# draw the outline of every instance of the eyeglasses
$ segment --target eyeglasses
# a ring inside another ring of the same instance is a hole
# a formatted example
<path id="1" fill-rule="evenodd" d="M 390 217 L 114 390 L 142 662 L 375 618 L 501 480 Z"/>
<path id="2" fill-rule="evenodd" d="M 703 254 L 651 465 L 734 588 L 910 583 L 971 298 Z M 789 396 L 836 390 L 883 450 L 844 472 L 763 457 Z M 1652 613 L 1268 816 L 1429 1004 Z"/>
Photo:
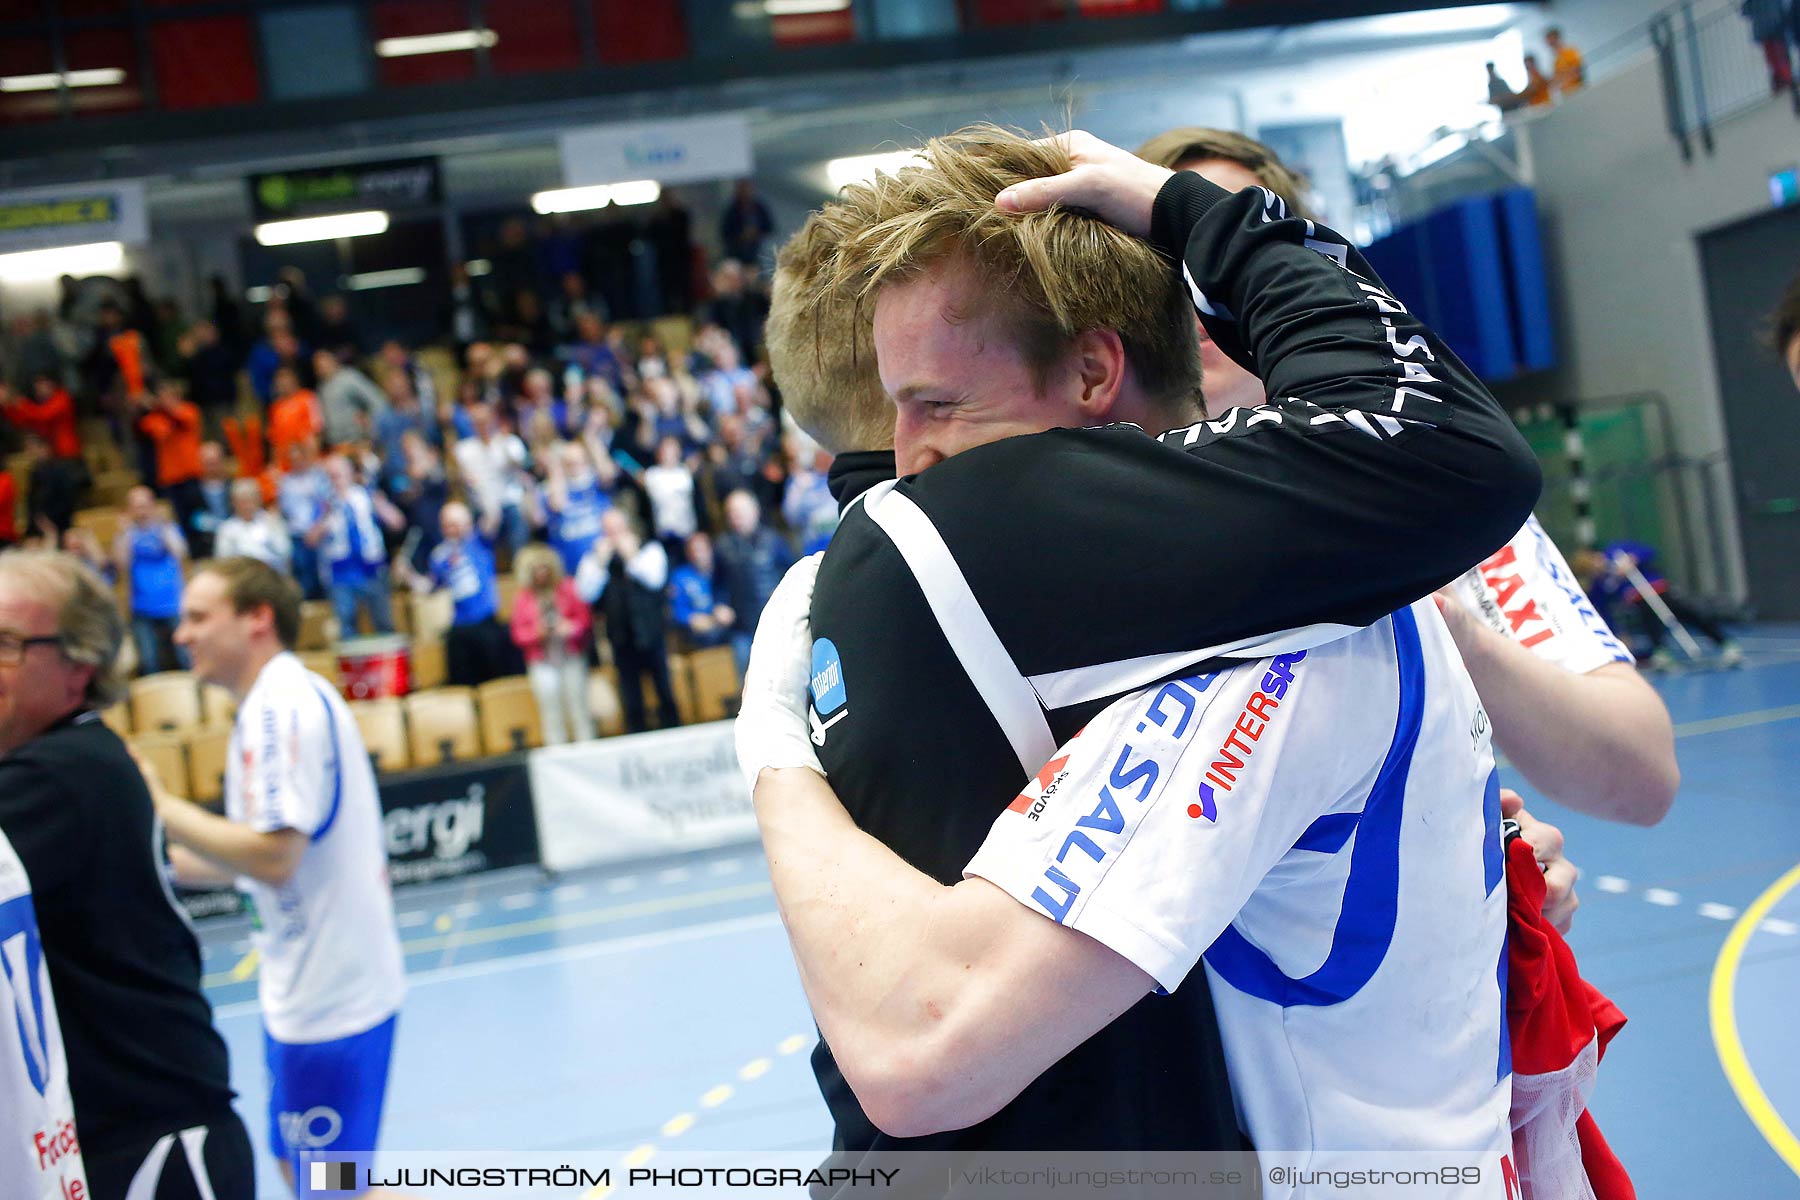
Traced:
<path id="1" fill-rule="evenodd" d="M 0 630 L 0 666 L 16 666 L 21 663 L 27 650 L 34 645 L 61 645 L 63 640 L 59 635 L 28 637 L 12 630 Z"/>

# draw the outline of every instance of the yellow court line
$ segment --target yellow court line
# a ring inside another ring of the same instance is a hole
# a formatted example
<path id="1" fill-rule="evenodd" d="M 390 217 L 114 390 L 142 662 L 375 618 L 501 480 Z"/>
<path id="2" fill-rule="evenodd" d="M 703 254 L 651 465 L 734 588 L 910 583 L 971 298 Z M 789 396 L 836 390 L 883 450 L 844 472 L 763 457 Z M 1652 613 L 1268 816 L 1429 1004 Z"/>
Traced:
<path id="1" fill-rule="evenodd" d="M 1718 1058 L 1738 1100 L 1763 1137 L 1796 1175 L 1800 1175 L 1800 1141 L 1780 1116 L 1759 1083 L 1743 1049 L 1735 1016 L 1735 991 L 1739 966 L 1750 938 L 1771 909 L 1800 884 L 1800 865 L 1794 866 L 1756 899 L 1734 925 L 1717 959 L 1711 981 L 1709 1003 L 1712 1032 Z"/>
<path id="2" fill-rule="evenodd" d="M 452 944 L 464 947 L 538 933 L 556 932 L 750 898 L 771 893 L 772 887 L 766 881 L 685 895 L 644 901 L 615 907 L 561 914 L 503 925 L 465 930 L 445 936 L 428 936 L 403 943 L 403 953 L 409 955 L 443 949 Z M 209 987 L 231 982 L 241 982 L 249 974 L 237 975 L 244 965 L 242 961 L 232 971 L 215 973 L 202 978 L 203 986 Z M 244 960 L 254 970 L 253 953 Z"/>

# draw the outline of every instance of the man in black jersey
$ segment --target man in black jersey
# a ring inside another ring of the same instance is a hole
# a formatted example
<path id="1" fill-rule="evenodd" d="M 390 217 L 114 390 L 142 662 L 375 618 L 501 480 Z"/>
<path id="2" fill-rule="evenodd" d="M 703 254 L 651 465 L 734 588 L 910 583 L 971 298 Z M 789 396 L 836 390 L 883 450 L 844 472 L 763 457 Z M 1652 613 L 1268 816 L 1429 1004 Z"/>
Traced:
<path id="1" fill-rule="evenodd" d="M 824 558 L 813 607 L 811 741 L 856 824 L 938 884 L 954 884 L 1002 806 L 1080 723 L 1114 695 L 1219 658 L 1252 657 L 1317 643 L 1411 601 L 1471 565 L 1515 528 L 1537 493 L 1536 466 L 1496 404 L 1448 351 L 1380 288 L 1350 246 L 1255 196 L 1232 201 L 1203 185 L 1192 203 L 1167 210 L 1157 242 L 1186 261 L 1188 284 L 1220 342 L 1258 363 L 1277 402 L 1227 421 L 1187 426 L 1157 442 L 1133 427 L 1039 430 L 1125 419 L 1164 429 L 1198 416 L 1192 310 L 1167 261 L 1144 258 L 1144 242 L 1083 222 L 1108 252 L 1135 259 L 1136 272 L 1107 293 L 1132 300 L 1126 316 L 1060 313 L 1040 281 L 979 256 L 1010 217 L 968 213 L 967 260 L 935 280 L 944 319 L 986 320 L 993 296 L 1029 295 L 1036 308 L 963 347 L 978 356 L 991 344 L 1040 350 L 1021 398 L 895 380 L 903 469 L 923 474 L 882 486 L 877 456 L 843 455 L 834 469 L 836 491 L 866 488 Z M 1202 1149 L 1239 1145 L 1205 990 L 1125 1005 L 1120 1019 L 1025 1074 L 970 1128 L 917 1141 L 889 1136 L 945 1125 L 907 1112 L 906 1082 L 886 1070 L 904 1049 L 854 1009 L 866 1000 L 828 968 L 832 947 L 805 932 L 812 917 L 854 907 L 790 884 L 792 861 L 776 851 L 785 813 L 759 798 L 778 888 L 803 977 L 828 1041 L 847 1031 L 852 1075 L 888 1109 L 873 1123 L 825 1044 L 814 1060 L 843 1152 L 900 1147 Z M 995 162 L 1017 146 L 979 134 L 958 137 L 932 169 L 984 170 L 988 197 L 1032 174 Z M 876 243 L 917 234 L 895 226 L 868 230 L 852 188 L 831 237 Z M 798 763 L 756 743 L 750 729 L 746 767 Z M 817 312 L 843 312 L 844 295 L 818 289 Z M 996 807 L 976 811 L 961 796 L 994 795 Z M 824 333 L 815 349 L 823 360 L 840 340 Z M 1151 230 L 1146 198 L 1137 231 Z"/>
<path id="2" fill-rule="evenodd" d="M 50 552 L 15 552 L 0 556 L 0 827 L 23 863 L 34 893 L 44 953 L 62 1024 L 76 1124 L 94 1200 L 200 1200 L 250 1200 L 254 1193 L 253 1159 L 247 1133 L 231 1106 L 227 1052 L 200 987 L 200 948 L 163 875 L 161 837 L 144 780 L 123 743 L 100 719 L 100 709 L 119 700 L 125 687 L 116 664 L 124 627 L 111 590 L 75 558 Z"/>

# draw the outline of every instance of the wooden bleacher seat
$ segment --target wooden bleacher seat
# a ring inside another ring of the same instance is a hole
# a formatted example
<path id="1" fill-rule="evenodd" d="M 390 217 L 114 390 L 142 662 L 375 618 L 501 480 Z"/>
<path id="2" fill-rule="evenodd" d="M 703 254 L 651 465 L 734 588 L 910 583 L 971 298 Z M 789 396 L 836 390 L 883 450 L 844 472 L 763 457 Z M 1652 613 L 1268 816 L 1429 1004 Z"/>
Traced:
<path id="1" fill-rule="evenodd" d="M 737 715 L 743 684 L 737 673 L 735 656 L 729 644 L 693 650 L 686 656 L 692 681 L 693 719 L 701 722 L 718 720 Z"/>
<path id="2" fill-rule="evenodd" d="M 222 799 L 232 731 L 228 726 L 223 728 L 205 728 L 189 735 L 186 742 L 192 799 L 211 806 Z"/>
<path id="3" fill-rule="evenodd" d="M 209 728 L 230 728 L 233 723 L 237 709 L 237 702 L 227 688 L 211 684 L 202 684 L 200 688 L 201 694 L 201 707 L 203 724 Z"/>
<path id="4" fill-rule="evenodd" d="M 335 688 L 341 688 L 341 680 L 339 660 L 336 651 L 325 649 L 302 651 L 297 655 L 307 669 L 323 677 Z"/>
<path id="5" fill-rule="evenodd" d="M 203 723 L 199 692 L 195 677 L 185 671 L 166 671 L 133 679 L 129 686 L 129 692 L 133 729 L 141 735 L 161 731 L 182 731 L 197 728 Z"/>
<path id="6" fill-rule="evenodd" d="M 414 691 L 442 686 L 447 678 L 447 659 L 445 647 L 441 639 L 415 637 L 411 649 L 411 684 Z"/>
<path id="7" fill-rule="evenodd" d="M 686 724 L 694 723 L 697 719 L 693 676 L 689 669 L 688 658 L 685 654 L 669 653 L 667 657 L 669 675 L 681 723 Z M 646 674 L 642 681 L 647 718 L 654 724 L 661 715 L 651 715 L 657 704 L 655 691 Z"/>
<path id="8" fill-rule="evenodd" d="M 184 735 L 176 733 L 139 733 L 130 739 L 131 748 L 139 755 L 150 762 L 159 776 L 164 787 L 178 796 L 192 796 L 192 791 Z"/>
<path id="9" fill-rule="evenodd" d="M 410 630 L 415 641 L 442 640 L 451 625 L 453 617 L 453 602 L 447 588 L 423 595 L 413 594 L 408 601 Z"/>
<path id="10" fill-rule="evenodd" d="M 349 702 L 348 706 L 360 730 L 366 747 L 378 773 L 403 770 L 411 765 L 403 704 L 398 698 L 385 697 L 375 699 Z"/>
<path id="11" fill-rule="evenodd" d="M 443 762 L 472 760 L 481 756 L 478 717 L 473 690 L 466 687 L 443 687 L 410 695 L 403 701 L 412 757 L 416 765 L 436 765 Z"/>
<path id="12" fill-rule="evenodd" d="M 541 716 L 527 677 L 520 675 L 490 680 L 476 688 L 484 750 L 489 755 L 512 753 L 544 745 Z"/>
<path id="13" fill-rule="evenodd" d="M 321 600 L 302 600 L 300 626 L 296 644 L 298 650 L 305 651 L 323 650 L 329 648 L 337 638 L 336 620 L 329 602 Z"/>
<path id="14" fill-rule="evenodd" d="M 97 505 L 121 506 L 131 488 L 137 486 L 140 481 L 137 472 L 123 468 L 112 468 L 95 472 L 90 492 Z"/>
<path id="15" fill-rule="evenodd" d="M 109 505 L 80 509 L 73 514 L 72 522 L 75 527 L 92 533 L 103 552 L 110 553 L 113 542 L 124 521 L 124 511 L 118 507 Z"/>
<path id="16" fill-rule="evenodd" d="M 623 712 L 618 692 L 616 669 L 609 665 L 604 665 L 591 670 L 587 695 L 589 708 L 600 736 L 614 736 L 624 733 Z"/>

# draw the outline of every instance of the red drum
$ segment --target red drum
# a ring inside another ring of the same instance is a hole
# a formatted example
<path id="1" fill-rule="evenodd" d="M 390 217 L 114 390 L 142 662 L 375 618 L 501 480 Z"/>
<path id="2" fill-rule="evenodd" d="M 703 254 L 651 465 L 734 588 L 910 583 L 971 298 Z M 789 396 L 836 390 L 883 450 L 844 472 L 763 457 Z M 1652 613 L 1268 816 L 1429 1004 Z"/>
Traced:
<path id="1" fill-rule="evenodd" d="M 339 670 L 343 695 L 350 700 L 405 696 L 410 690 L 411 670 L 410 640 L 402 636 L 384 635 L 341 642 L 338 648 Z"/>

